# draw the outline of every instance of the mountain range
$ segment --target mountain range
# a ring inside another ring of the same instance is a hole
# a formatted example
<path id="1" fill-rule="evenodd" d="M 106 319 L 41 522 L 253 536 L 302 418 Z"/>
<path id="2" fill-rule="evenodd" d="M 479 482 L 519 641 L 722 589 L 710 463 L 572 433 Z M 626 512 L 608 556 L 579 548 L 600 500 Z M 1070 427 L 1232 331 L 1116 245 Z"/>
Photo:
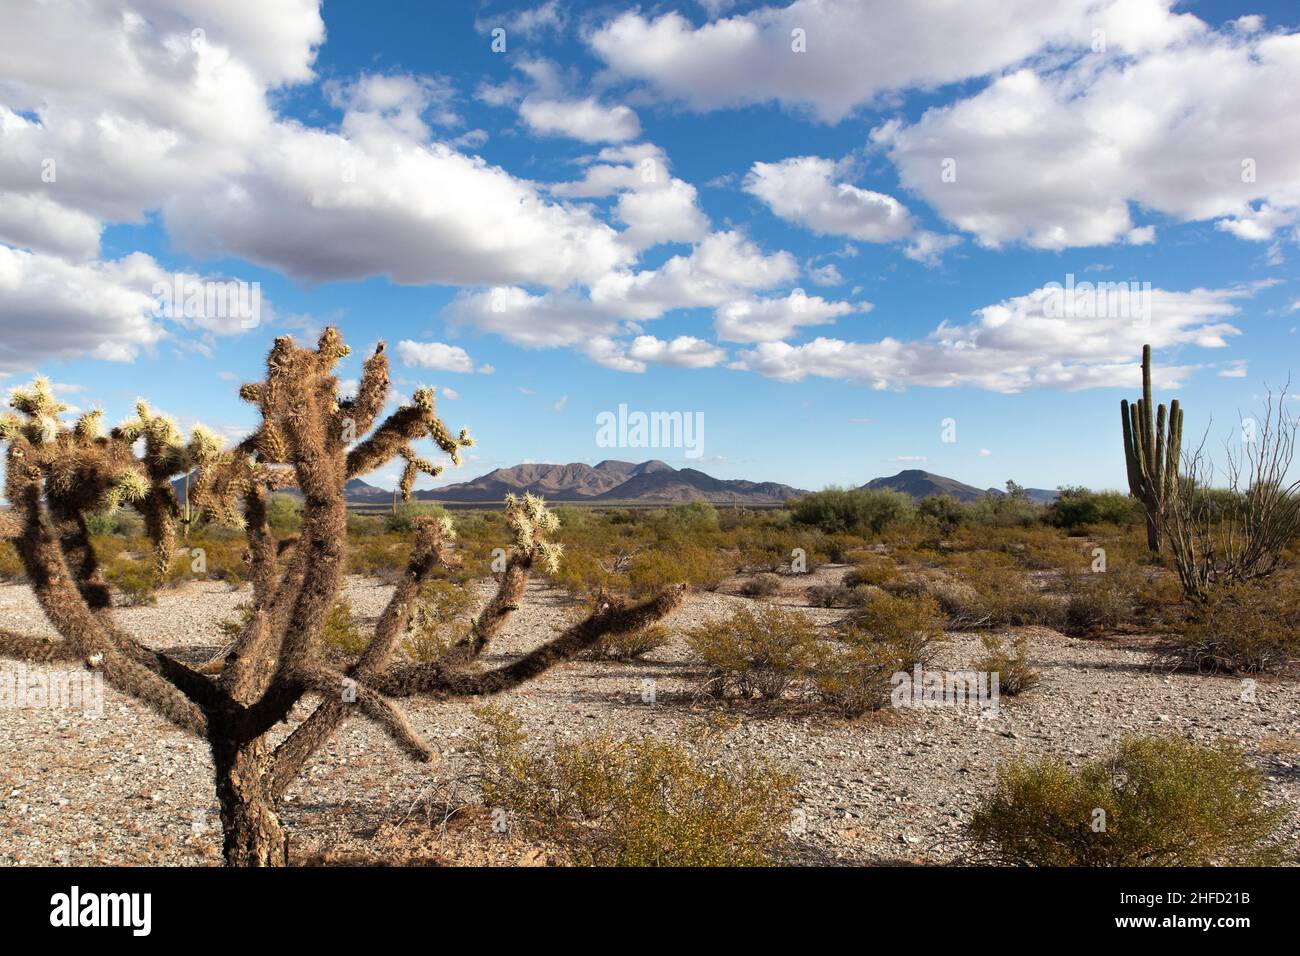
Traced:
<path id="1" fill-rule="evenodd" d="M 529 463 L 495 470 L 471 481 L 416 492 L 415 497 L 424 500 L 463 503 L 501 501 L 507 493 L 533 492 L 553 501 L 619 502 L 628 501 L 669 504 L 702 501 L 718 504 L 776 504 L 808 492 L 787 485 L 771 482 L 717 479 L 693 468 L 676 469 L 659 459 L 638 463 L 606 459 L 593 466 L 584 463 L 554 464 Z"/>
<path id="2" fill-rule="evenodd" d="M 507 494 L 535 493 L 555 502 L 674 504 L 698 501 L 720 504 L 776 505 L 809 492 L 780 483 L 717 479 L 693 468 L 677 469 L 658 459 L 637 463 L 607 459 L 593 466 L 583 463 L 555 464 L 526 463 L 507 468 L 499 468 L 472 480 L 413 492 L 413 497 L 420 501 L 472 504 L 499 504 Z M 948 495 L 967 503 L 988 494 L 1005 494 L 999 489 L 984 490 L 943 476 L 911 468 L 893 476 L 876 478 L 860 487 L 870 489 L 886 488 L 901 491 L 918 500 L 933 495 Z M 375 506 L 392 502 L 393 492 L 353 477 L 344 486 L 348 504 Z M 1058 492 L 1041 489 L 1025 489 L 1032 501 L 1050 504 Z M 183 501 L 183 479 L 174 482 Z"/>

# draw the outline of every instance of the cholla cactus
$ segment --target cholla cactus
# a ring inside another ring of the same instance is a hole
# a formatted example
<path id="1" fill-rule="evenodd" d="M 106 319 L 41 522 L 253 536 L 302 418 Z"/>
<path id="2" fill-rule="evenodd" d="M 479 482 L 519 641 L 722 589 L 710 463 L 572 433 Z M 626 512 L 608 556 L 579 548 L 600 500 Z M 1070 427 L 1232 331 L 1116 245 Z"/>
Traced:
<path id="1" fill-rule="evenodd" d="M 440 700 L 490 695 L 518 686 L 609 635 L 643 628 L 680 604 L 685 588 L 670 588 L 639 605 L 607 598 L 585 619 L 511 663 L 480 671 L 469 667 L 518 605 L 535 555 L 552 567 L 560 552 L 546 537 L 557 525 L 539 499 L 511 500 L 506 509 L 517 543 L 496 594 L 475 620 L 470 637 L 435 663 L 403 663 L 393 659 L 425 580 L 452 559 L 449 519 L 419 519 L 410 561 L 361 656 L 343 671 L 330 667 L 321 651 L 322 629 L 341 587 L 347 559 L 345 483 L 400 457 L 424 471 L 410 444 L 429 437 L 454 461 L 471 440 L 463 430 L 455 439 L 437 416 L 431 388 L 376 425 L 388 393 L 388 367 L 382 344 L 365 364 L 357 397 L 341 402 L 333 367 L 348 352 L 336 329 L 327 329 L 316 349 L 296 347 L 287 337 L 277 340 L 268 357 L 266 379 L 240 390 L 262 413 L 261 427 L 233 448 L 223 451 L 210 433 L 200 430 L 185 444 L 174 424 L 139 402 L 136 416 L 105 437 L 59 425 L 48 385 L 23 392 L 2 431 L 8 443 L 5 490 L 14 514 L 0 516 L 0 534 L 13 539 L 36 598 L 63 640 L 53 643 L 0 629 L 0 655 L 91 661 L 109 684 L 153 708 L 178 727 L 206 739 L 211 751 L 228 864 L 272 866 L 286 863 L 287 845 L 277 803 L 316 753 L 354 713 L 376 722 L 402 751 L 420 761 L 432 760 L 433 752 L 409 724 L 396 701 L 411 695 Z M 196 504 L 209 515 L 239 511 L 247 535 L 252 588 L 250 619 L 231 646 L 203 665 L 193 666 L 143 645 L 116 625 L 83 515 L 109 500 L 133 503 L 167 542 L 176 500 L 169 479 L 194 465 Z M 304 500 L 302 530 L 297 539 L 276 542 L 267 523 L 267 494 L 288 482 L 298 485 Z M 313 705 L 307 719 L 293 723 L 301 703 Z M 142 438 L 145 453 L 137 459 L 132 447 Z"/>
<path id="2" fill-rule="evenodd" d="M 512 494 L 506 496 L 506 517 L 507 523 L 514 535 L 514 545 L 519 552 L 531 559 L 540 558 L 549 573 L 557 572 L 564 545 L 549 540 L 548 536 L 559 528 L 559 519 L 545 507 L 544 499 L 527 492 L 521 499 Z"/>
<path id="3" fill-rule="evenodd" d="M 0 423 L 0 436 L 6 440 L 13 434 L 22 433 L 33 446 L 53 445 L 64 428 L 59 416 L 70 407 L 56 400 L 51 383 L 43 376 L 35 379 L 30 386 L 13 388 L 10 393 L 9 405 L 23 417 L 8 415 Z"/>

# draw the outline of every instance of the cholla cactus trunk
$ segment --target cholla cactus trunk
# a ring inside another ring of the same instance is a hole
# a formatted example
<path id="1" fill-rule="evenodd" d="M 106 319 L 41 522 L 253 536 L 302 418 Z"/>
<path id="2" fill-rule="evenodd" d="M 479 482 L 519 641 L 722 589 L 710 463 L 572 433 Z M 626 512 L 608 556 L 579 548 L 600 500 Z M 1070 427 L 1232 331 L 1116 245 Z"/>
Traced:
<path id="1" fill-rule="evenodd" d="M 1149 550 L 1160 553 L 1163 537 L 1163 522 L 1168 502 L 1177 491 L 1183 420 L 1183 411 L 1178 400 L 1173 400 L 1168 409 L 1161 403 L 1156 411 L 1152 394 L 1151 365 L 1151 345 L 1144 345 L 1142 363 L 1143 397 L 1130 406 L 1127 400 L 1121 400 L 1121 411 L 1126 468 L 1130 492 L 1142 505 L 1146 521 Z"/>
<path id="2" fill-rule="evenodd" d="M 611 634 L 637 629 L 671 612 L 683 599 L 685 587 L 671 587 L 639 605 L 605 595 L 589 617 L 514 661 L 491 669 L 475 669 L 484 650 L 522 601 L 533 562 L 554 569 L 562 551 L 550 538 L 559 523 L 538 498 L 508 499 L 506 515 L 515 543 L 495 595 L 478 617 L 467 640 L 433 664 L 409 664 L 394 659 L 423 584 L 437 567 L 452 565 L 450 520 L 419 519 L 409 565 L 376 625 L 373 639 L 356 662 L 342 671 L 329 667 L 320 651 L 322 625 L 340 590 L 346 565 L 345 483 L 401 457 L 405 463 L 401 490 L 406 497 L 418 473 L 435 474 L 442 469 L 417 455 L 411 443 L 428 438 L 455 462 L 472 440 L 464 430 L 454 437 L 435 413 L 434 391 L 425 388 L 376 427 L 390 387 L 383 343 L 364 364 L 357 398 L 341 402 L 333 368 L 348 352 L 336 329 L 328 328 L 312 350 L 279 338 L 268 356 L 266 380 L 241 387 L 240 396 L 259 407 L 263 424 L 229 451 L 199 427 L 187 444 L 172 421 L 138 402 L 137 415 L 104 437 L 95 412 L 66 427 L 48 381 L 15 391 L 10 403 L 18 414 L 0 417 L 0 438 L 7 442 L 5 489 L 13 513 L 0 515 L 0 535 L 13 540 L 37 600 L 62 640 L 52 642 L 0 628 L 0 655 L 38 660 L 83 660 L 116 688 L 154 709 L 181 730 L 205 738 L 212 752 L 228 865 L 275 866 L 287 863 L 289 840 L 276 805 L 319 749 L 355 714 L 376 722 L 401 752 L 418 761 L 432 761 L 435 752 L 407 721 L 396 701 L 414 695 L 433 700 L 489 695 L 517 687 Z M 126 502 L 144 514 L 159 574 L 166 573 L 180 510 L 170 481 L 192 471 L 193 512 L 206 520 L 244 526 L 253 595 L 249 620 L 234 642 L 212 660 L 193 667 L 144 645 L 117 627 L 84 515 Z M 268 492 L 293 485 L 304 495 L 303 523 L 298 537 L 277 542 L 267 525 Z M 306 700 L 315 706 L 274 748 L 269 737 Z M 143 439 L 143 456 L 132 450 Z"/>

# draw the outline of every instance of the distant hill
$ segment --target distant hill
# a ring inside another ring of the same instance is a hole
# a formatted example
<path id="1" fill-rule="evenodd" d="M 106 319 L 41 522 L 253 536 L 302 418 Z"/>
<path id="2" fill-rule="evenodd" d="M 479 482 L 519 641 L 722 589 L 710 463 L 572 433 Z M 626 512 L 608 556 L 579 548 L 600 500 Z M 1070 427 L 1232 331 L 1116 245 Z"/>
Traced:
<path id="1" fill-rule="evenodd" d="M 888 489 L 902 492 L 918 500 L 934 495 L 947 495 L 964 502 L 977 500 L 985 494 L 983 490 L 943 476 L 937 475 L 918 469 L 906 469 L 893 476 L 875 478 L 861 487 L 873 490 Z"/>
<path id="2" fill-rule="evenodd" d="M 906 469 L 893 476 L 876 478 L 866 483 L 862 488 L 875 489 L 885 488 L 903 492 L 918 500 L 935 495 L 947 495 L 963 502 L 975 501 L 987 494 L 1003 495 L 1005 491 L 996 488 L 980 489 L 956 480 L 917 469 Z M 1041 489 L 1025 489 L 1030 501 L 1040 504 L 1049 504 L 1058 497 L 1058 491 Z"/>
<path id="3" fill-rule="evenodd" d="M 454 502 L 499 502 L 508 493 L 533 493 L 542 495 L 551 501 L 636 502 L 669 504 L 702 501 L 718 504 L 775 504 L 808 492 L 778 483 L 717 479 L 695 469 L 676 469 L 659 459 L 638 463 L 606 459 L 593 467 L 582 463 L 558 464 L 524 464 L 496 470 L 470 481 L 414 493 L 419 500 Z"/>

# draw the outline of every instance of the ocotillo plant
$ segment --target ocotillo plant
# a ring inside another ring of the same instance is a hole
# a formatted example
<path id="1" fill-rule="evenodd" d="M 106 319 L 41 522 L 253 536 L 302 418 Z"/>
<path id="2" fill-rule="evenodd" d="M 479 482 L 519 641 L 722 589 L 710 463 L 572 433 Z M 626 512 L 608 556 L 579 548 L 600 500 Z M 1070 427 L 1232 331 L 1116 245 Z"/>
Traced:
<path id="1" fill-rule="evenodd" d="M 1163 523 L 1167 504 L 1177 491 L 1183 420 L 1183 411 L 1177 399 L 1173 400 L 1168 409 L 1161 403 L 1153 415 L 1151 369 L 1151 348 L 1149 344 L 1143 346 L 1142 369 L 1143 397 L 1131 406 L 1127 400 L 1121 400 L 1124 447 L 1130 493 L 1141 502 L 1145 514 L 1149 549 L 1158 554 L 1162 545 Z"/>
<path id="2" fill-rule="evenodd" d="M 5 492 L 12 510 L 0 516 L 0 535 L 13 540 L 36 598 L 61 639 L 53 642 L 0 629 L 0 655 L 81 662 L 102 672 L 106 683 L 148 705 L 184 731 L 205 738 L 211 750 L 227 864 L 269 866 L 287 863 L 287 840 L 276 805 L 315 753 L 354 712 L 378 723 L 401 750 L 420 762 L 433 759 L 433 750 L 411 726 L 395 699 L 416 696 L 437 700 L 495 694 L 526 682 L 611 634 L 641 629 L 671 611 L 682 601 L 684 587 L 671 587 L 639 605 L 605 595 L 589 616 L 512 662 L 488 669 L 478 666 L 484 650 L 519 604 L 535 557 L 552 566 L 560 549 L 548 539 L 557 522 L 538 499 L 507 500 L 507 520 L 515 542 L 496 595 L 478 617 L 469 636 L 436 662 L 407 664 L 394 657 L 423 583 L 437 566 L 452 563 L 450 524 L 429 518 L 417 521 L 412 557 L 365 650 L 353 664 L 335 669 L 321 652 L 322 627 L 342 585 L 347 553 L 344 483 L 401 457 L 407 462 L 401 489 L 407 496 L 416 471 L 441 471 L 416 455 L 411 443 L 428 436 L 456 463 L 469 435 L 453 436 L 435 413 L 434 391 L 424 388 L 375 428 L 389 392 L 389 369 L 382 343 L 364 365 L 357 397 L 341 401 L 333 366 L 349 352 L 336 329 L 328 328 L 315 349 L 297 347 L 289 337 L 277 339 L 268 357 L 266 380 L 242 387 L 240 396 L 258 406 L 263 422 L 251 436 L 225 452 L 203 431 L 186 445 L 174 425 L 139 403 L 135 419 L 103 436 L 96 412 L 68 427 L 47 383 L 15 392 L 11 403 L 19 414 L 0 419 L 0 437 L 8 442 Z M 178 501 L 169 481 L 195 462 L 194 504 L 206 520 L 242 524 L 248 540 L 252 587 L 251 612 L 239 636 L 215 657 L 195 667 L 150 648 L 118 627 L 85 515 L 126 500 L 143 512 L 159 563 L 170 560 Z M 299 537 L 276 542 L 266 521 L 268 492 L 295 483 L 304 497 Z M 272 733 L 308 698 L 317 702 L 309 715 L 272 746 Z M 138 438 L 145 438 L 143 457 L 132 450 Z"/>

